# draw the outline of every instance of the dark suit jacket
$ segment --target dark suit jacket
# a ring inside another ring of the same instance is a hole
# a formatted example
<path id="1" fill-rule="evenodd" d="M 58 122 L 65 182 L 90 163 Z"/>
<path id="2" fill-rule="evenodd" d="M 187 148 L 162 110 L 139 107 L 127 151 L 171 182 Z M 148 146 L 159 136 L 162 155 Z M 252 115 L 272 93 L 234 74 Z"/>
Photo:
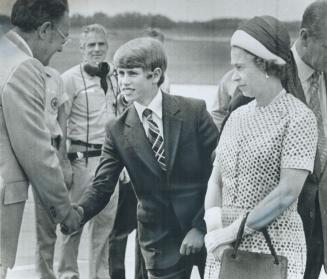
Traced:
<path id="1" fill-rule="evenodd" d="M 163 123 L 167 168 L 166 174 L 161 170 L 152 150 L 134 106 L 130 107 L 120 118 L 109 123 L 106 127 L 106 137 L 100 164 L 96 172 L 96 176 L 92 184 L 82 197 L 80 204 L 84 209 L 86 222 L 103 209 L 108 202 L 114 190 L 120 172 L 125 165 L 129 173 L 138 202 L 137 214 L 140 244 L 147 268 L 164 268 L 174 265 L 180 257 L 179 251 L 181 243 L 187 232 L 194 227 L 205 232 L 205 225 L 203 219 L 204 208 L 203 207 L 207 184 L 212 168 L 211 155 L 217 144 L 218 132 L 209 114 L 203 101 L 163 94 Z"/>

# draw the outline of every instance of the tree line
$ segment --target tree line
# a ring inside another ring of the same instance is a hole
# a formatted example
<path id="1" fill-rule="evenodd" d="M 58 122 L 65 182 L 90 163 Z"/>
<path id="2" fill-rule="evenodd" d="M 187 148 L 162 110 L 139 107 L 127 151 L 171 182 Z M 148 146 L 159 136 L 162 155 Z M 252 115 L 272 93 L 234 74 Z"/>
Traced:
<path id="1" fill-rule="evenodd" d="M 81 27 L 88 24 L 94 23 L 98 23 L 110 28 L 120 28 L 124 29 L 131 28 L 135 28 L 154 27 L 162 29 L 169 29 L 178 28 L 194 30 L 194 29 L 201 30 L 202 29 L 214 31 L 225 30 L 235 30 L 244 19 L 240 18 L 224 18 L 205 21 L 195 21 L 191 22 L 181 21 L 174 21 L 167 17 L 159 14 L 155 15 L 151 14 L 146 14 L 146 15 L 134 12 L 123 13 L 112 16 L 108 16 L 106 13 L 98 12 L 90 16 L 86 16 L 79 14 L 73 14 L 71 17 L 71 27 Z M 299 21 L 295 21 L 291 22 L 284 22 L 289 31 L 297 31 L 299 27 Z M 10 18 L 5 15 L 0 15 L 0 25 L 10 25 Z"/>

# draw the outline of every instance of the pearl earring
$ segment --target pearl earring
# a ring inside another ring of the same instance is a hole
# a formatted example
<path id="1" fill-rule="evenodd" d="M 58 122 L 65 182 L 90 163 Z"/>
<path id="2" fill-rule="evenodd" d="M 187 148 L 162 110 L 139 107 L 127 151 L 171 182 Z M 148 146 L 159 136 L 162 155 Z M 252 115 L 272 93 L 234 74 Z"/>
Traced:
<path id="1" fill-rule="evenodd" d="M 266 71 L 265 76 L 266 77 L 264 78 L 269 79 L 269 76 Z"/>

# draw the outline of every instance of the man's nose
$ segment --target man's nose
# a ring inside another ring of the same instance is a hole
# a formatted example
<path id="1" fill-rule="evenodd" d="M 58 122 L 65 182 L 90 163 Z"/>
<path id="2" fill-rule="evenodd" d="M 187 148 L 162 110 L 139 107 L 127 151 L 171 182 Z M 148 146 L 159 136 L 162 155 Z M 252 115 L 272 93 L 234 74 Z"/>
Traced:
<path id="1" fill-rule="evenodd" d="M 125 75 L 120 77 L 120 81 L 122 85 L 126 85 L 130 83 L 130 79 L 129 79 L 128 75 Z"/>
<path id="2" fill-rule="evenodd" d="M 232 79 L 233 81 L 237 81 L 240 80 L 240 76 L 238 72 L 239 71 L 233 71 Z"/>

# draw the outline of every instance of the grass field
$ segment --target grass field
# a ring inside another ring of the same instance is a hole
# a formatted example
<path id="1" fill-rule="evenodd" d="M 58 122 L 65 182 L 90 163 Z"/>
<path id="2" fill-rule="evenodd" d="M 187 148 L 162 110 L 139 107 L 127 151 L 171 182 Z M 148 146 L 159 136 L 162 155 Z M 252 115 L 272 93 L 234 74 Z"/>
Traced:
<path id="1" fill-rule="evenodd" d="M 166 35 L 166 40 L 165 45 L 168 57 L 168 73 L 171 83 L 180 84 L 207 84 L 212 85 L 216 84 L 222 76 L 230 67 L 229 42 L 229 38 L 225 35 L 222 37 L 208 33 L 204 33 L 194 32 L 194 34 L 185 34 L 169 32 Z M 71 30 L 72 40 L 65 46 L 64 51 L 60 54 L 56 54 L 52 60 L 51 65 L 61 72 L 80 62 L 81 56 L 79 49 L 79 30 Z M 116 49 L 122 44 L 130 39 L 141 36 L 142 32 L 139 30 L 119 30 L 109 33 L 109 48 L 108 59 L 111 60 Z"/>

